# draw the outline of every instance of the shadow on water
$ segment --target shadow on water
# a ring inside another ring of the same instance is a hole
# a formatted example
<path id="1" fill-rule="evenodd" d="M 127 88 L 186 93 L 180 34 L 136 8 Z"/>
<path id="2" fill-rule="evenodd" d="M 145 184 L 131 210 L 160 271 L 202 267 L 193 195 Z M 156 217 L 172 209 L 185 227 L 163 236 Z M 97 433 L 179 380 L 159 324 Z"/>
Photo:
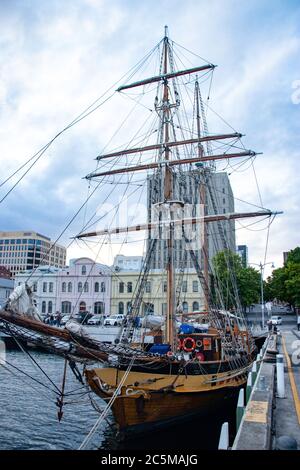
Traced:
<path id="1" fill-rule="evenodd" d="M 229 422 L 230 438 L 230 445 L 232 445 L 235 435 L 235 414 L 237 399 L 230 400 L 227 404 L 226 409 L 224 409 L 216 415 L 208 415 L 204 417 L 198 417 L 180 424 L 174 424 L 169 428 L 141 435 L 138 435 L 131 439 L 119 441 L 113 436 L 113 432 L 105 438 L 100 449 L 121 450 L 156 450 L 160 449 L 169 450 L 176 450 L 180 449 L 191 450 L 214 450 L 218 448 L 221 427 L 224 422 Z"/>

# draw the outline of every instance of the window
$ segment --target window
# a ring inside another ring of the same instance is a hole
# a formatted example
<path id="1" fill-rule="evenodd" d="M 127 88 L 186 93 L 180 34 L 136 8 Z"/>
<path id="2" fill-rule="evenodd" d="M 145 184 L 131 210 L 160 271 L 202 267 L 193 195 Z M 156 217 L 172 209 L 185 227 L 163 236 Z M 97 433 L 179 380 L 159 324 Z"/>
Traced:
<path id="1" fill-rule="evenodd" d="M 183 312 L 186 313 L 188 312 L 188 302 L 183 302 L 182 304 Z"/>
<path id="2" fill-rule="evenodd" d="M 72 291 L 72 282 L 69 282 L 68 285 L 68 292 L 71 293 Z"/>
<path id="3" fill-rule="evenodd" d="M 48 313 L 51 314 L 52 314 L 53 310 L 53 305 L 52 301 L 49 301 L 48 304 Z"/>
<path id="4" fill-rule="evenodd" d="M 194 301 L 193 304 L 193 312 L 198 311 L 199 311 L 199 303 L 196 301 Z"/>
<path id="5" fill-rule="evenodd" d="M 127 285 L 127 293 L 132 293 L 132 282 L 128 282 Z"/>
<path id="6" fill-rule="evenodd" d="M 84 292 L 88 292 L 89 290 L 88 282 L 86 281 L 84 284 Z"/>
<path id="7" fill-rule="evenodd" d="M 163 303 L 162 305 L 161 303 L 162 309 L 162 315 L 166 315 L 167 311 L 167 303 Z"/>
<path id="8" fill-rule="evenodd" d="M 119 302 L 118 307 L 118 314 L 124 314 L 124 304 L 123 302 Z"/>
<path id="9" fill-rule="evenodd" d="M 62 285 L 62 292 L 66 292 L 66 282 L 63 282 Z"/>
<path id="10" fill-rule="evenodd" d="M 46 301 L 42 301 L 42 313 L 46 313 Z"/>
<path id="11" fill-rule="evenodd" d="M 45 282 L 43 282 L 43 291 L 44 293 L 47 292 L 47 283 Z"/>
<path id="12" fill-rule="evenodd" d="M 49 292 L 52 293 L 53 293 L 53 282 L 50 282 L 49 285 Z"/>
<path id="13" fill-rule="evenodd" d="M 163 286 L 163 292 L 167 292 L 167 281 L 164 281 L 163 284 L 162 288 Z"/>
<path id="14" fill-rule="evenodd" d="M 182 292 L 187 293 L 187 281 L 186 280 L 182 282 Z"/>
<path id="15" fill-rule="evenodd" d="M 151 293 L 151 281 L 147 281 L 146 283 L 145 290 L 146 293 Z"/>
<path id="16" fill-rule="evenodd" d="M 105 312 L 105 304 L 102 302 L 95 302 L 94 307 L 94 314 L 104 314 Z"/>
<path id="17" fill-rule="evenodd" d="M 119 285 L 119 293 L 124 293 L 124 282 L 120 282 Z"/>
<path id="18" fill-rule="evenodd" d="M 154 313 L 154 304 L 150 303 L 145 303 L 144 308 L 144 314 L 146 315 L 150 315 Z"/>
<path id="19" fill-rule="evenodd" d="M 94 286 L 94 292 L 97 293 L 99 292 L 99 284 L 97 281 Z"/>
<path id="20" fill-rule="evenodd" d="M 105 287 L 105 282 L 101 282 L 101 291 L 102 293 L 105 292 L 106 288 Z"/>
<path id="21" fill-rule="evenodd" d="M 67 301 L 63 301 L 61 305 L 61 308 L 62 314 L 70 314 L 71 312 L 71 302 Z"/>
<path id="22" fill-rule="evenodd" d="M 82 266 L 81 273 L 82 275 L 86 275 L 86 266 Z"/>
<path id="23" fill-rule="evenodd" d="M 196 280 L 194 281 L 193 282 L 193 292 L 198 292 L 199 286 L 198 281 Z"/>
<path id="24" fill-rule="evenodd" d="M 82 282 L 79 282 L 78 285 L 78 292 L 82 292 L 83 291 Z"/>
<path id="25" fill-rule="evenodd" d="M 33 285 L 33 292 L 37 292 L 37 284 L 36 281 Z"/>
<path id="26" fill-rule="evenodd" d="M 79 307 L 79 311 L 81 312 L 85 312 L 86 310 L 86 304 L 83 300 L 81 303 L 80 301 Z"/>

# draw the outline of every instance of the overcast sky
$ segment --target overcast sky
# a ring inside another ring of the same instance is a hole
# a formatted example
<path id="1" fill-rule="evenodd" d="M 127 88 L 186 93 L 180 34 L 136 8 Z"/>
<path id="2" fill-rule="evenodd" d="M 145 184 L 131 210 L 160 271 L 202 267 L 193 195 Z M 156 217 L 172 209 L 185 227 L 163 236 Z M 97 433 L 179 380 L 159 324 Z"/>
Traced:
<path id="1" fill-rule="evenodd" d="M 255 159 L 255 170 L 264 208 L 285 211 L 271 225 L 267 261 L 274 261 L 277 267 L 282 264 L 282 252 L 300 245 L 299 190 L 300 157 L 299 153 L 300 107 L 300 4 L 298 0 L 209 0 L 163 0 L 156 2 L 149 0 L 48 0 L 0 0 L 0 183 L 13 171 L 129 70 L 162 38 L 164 25 L 168 23 L 171 39 L 217 65 L 210 97 L 210 106 L 235 128 L 245 134 L 244 145 L 264 154 Z M 105 146 L 113 134 L 124 104 L 102 108 L 58 138 L 23 181 L 0 205 L 1 230 L 34 230 L 56 238 L 87 196 L 87 182 L 81 178 L 95 168 L 94 159 Z M 263 261 L 266 242 L 266 222 L 245 230 L 237 230 L 237 243 L 248 245 L 250 261 L 256 263 Z M 259 205 L 260 201 L 253 168 L 242 168 L 242 172 L 232 171 L 231 180 L 235 196 Z M 65 245 L 94 209 L 92 201 L 86 212 L 79 217 L 62 238 Z M 70 249 L 69 257 L 75 257 L 87 252 L 75 245 Z M 16 178 L 0 188 L 0 197 L 4 196 Z M 111 261 L 112 252 L 102 252 L 99 260 Z M 136 252 L 129 244 L 121 248 L 124 254 Z"/>

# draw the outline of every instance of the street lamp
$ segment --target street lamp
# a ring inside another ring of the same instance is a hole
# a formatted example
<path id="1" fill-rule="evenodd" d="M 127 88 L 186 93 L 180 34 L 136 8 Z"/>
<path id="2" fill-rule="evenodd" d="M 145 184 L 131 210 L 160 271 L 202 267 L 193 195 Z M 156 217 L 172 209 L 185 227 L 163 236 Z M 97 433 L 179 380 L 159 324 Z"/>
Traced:
<path id="1" fill-rule="evenodd" d="M 255 263 L 249 263 L 257 266 L 260 268 L 260 272 L 261 290 L 261 304 L 262 322 L 262 327 L 264 330 L 264 299 L 263 280 L 263 270 L 266 265 L 271 264 L 273 269 L 275 267 L 273 262 L 262 263 L 260 262 L 259 264 Z"/>

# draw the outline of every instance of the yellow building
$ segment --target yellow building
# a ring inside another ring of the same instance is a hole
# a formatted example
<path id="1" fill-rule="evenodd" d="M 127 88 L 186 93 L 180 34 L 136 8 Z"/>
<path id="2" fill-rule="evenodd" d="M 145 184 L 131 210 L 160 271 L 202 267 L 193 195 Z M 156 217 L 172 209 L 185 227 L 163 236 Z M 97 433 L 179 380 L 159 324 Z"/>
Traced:
<path id="1" fill-rule="evenodd" d="M 126 313 L 137 292 L 138 281 L 140 273 L 136 271 L 120 271 L 112 274 L 111 297 L 111 314 L 122 313 Z M 148 276 L 147 282 L 140 311 L 141 315 L 152 313 L 158 315 L 165 315 L 167 306 L 166 293 L 167 285 L 165 271 L 156 270 L 151 272 Z M 181 279 L 179 274 L 176 275 L 176 287 L 180 282 L 181 286 L 180 300 L 183 313 L 188 313 L 198 311 L 202 311 L 204 307 L 203 294 L 200 282 L 195 272 L 186 272 Z"/>

